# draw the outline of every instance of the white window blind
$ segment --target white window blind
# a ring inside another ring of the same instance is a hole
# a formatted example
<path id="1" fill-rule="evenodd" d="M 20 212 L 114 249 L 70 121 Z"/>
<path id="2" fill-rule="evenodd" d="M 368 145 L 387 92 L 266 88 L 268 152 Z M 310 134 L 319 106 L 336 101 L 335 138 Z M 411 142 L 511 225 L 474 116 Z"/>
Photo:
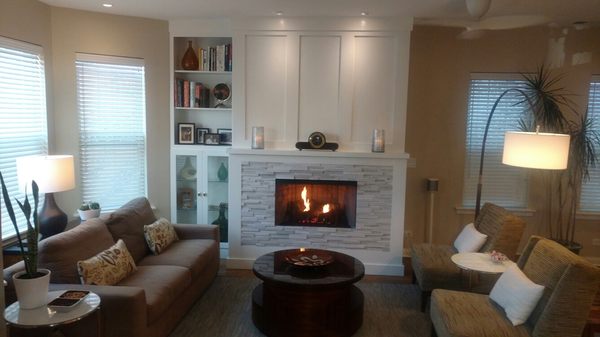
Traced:
<path id="1" fill-rule="evenodd" d="M 502 164 L 502 156 L 504 137 L 504 132 L 519 130 L 519 121 L 523 112 L 523 107 L 514 105 L 524 99 L 521 95 L 510 93 L 505 95 L 498 105 L 491 120 L 486 144 L 483 173 L 482 205 L 486 202 L 491 202 L 504 207 L 523 208 L 527 206 L 527 174 L 526 170 Z M 463 207 L 474 207 L 476 196 L 482 143 L 486 124 L 494 103 L 505 90 L 512 88 L 524 88 L 525 82 L 520 75 L 490 74 L 472 74 L 470 85 L 467 122 L 465 174 L 464 176 Z"/>
<path id="2" fill-rule="evenodd" d="M 580 202 L 579 208 L 583 211 L 592 212 L 600 212 L 600 163 L 597 163 L 595 168 L 589 168 L 589 180 L 583 183 L 581 191 Z M 588 103 L 588 108 L 587 110 L 590 118 L 594 121 L 593 126 L 596 132 L 600 132 L 600 76 L 594 76 L 590 84 Z"/>
<path id="3" fill-rule="evenodd" d="M 115 210 L 131 199 L 146 195 L 145 77 L 143 60 L 129 58 L 84 54 L 78 53 L 76 62 L 80 139 L 80 178 L 83 201 L 98 201 L 103 211 Z"/>
<path id="4" fill-rule="evenodd" d="M 24 196 L 18 188 L 16 165 L 16 158 L 29 155 L 44 155 L 48 153 L 47 119 L 45 85 L 45 76 L 43 52 L 41 47 L 22 42 L 0 37 L 0 168 L 7 187 L 19 226 L 21 231 L 26 228 L 26 221 L 15 199 L 23 200 Z M 2 231 L 2 240 L 13 238 L 16 234 L 7 212 L 3 200 L 1 207 Z M 43 201 L 43 195 L 39 199 Z"/>

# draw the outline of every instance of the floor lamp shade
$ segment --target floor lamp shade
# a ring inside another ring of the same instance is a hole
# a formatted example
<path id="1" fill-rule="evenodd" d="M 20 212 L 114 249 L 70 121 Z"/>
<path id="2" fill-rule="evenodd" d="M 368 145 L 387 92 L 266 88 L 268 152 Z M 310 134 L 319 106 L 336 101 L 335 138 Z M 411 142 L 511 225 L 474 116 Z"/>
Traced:
<path id="1" fill-rule="evenodd" d="M 510 131 L 505 133 L 503 156 L 502 163 L 513 166 L 539 169 L 562 170 L 567 168 L 569 153 L 570 136 L 565 134 L 542 133 L 530 132 L 516 132 Z"/>
<path id="2" fill-rule="evenodd" d="M 39 212 L 40 232 L 43 239 L 63 231 L 67 224 L 67 215 L 59 208 L 54 199 L 53 193 L 70 190 L 75 187 L 74 164 L 73 156 L 67 155 L 54 155 L 52 156 L 30 156 L 17 158 L 17 168 L 19 185 L 22 190 L 31 191 L 30 183 L 33 180 L 38 184 L 40 193 L 45 193 L 45 198 L 44 203 L 42 208 Z"/>

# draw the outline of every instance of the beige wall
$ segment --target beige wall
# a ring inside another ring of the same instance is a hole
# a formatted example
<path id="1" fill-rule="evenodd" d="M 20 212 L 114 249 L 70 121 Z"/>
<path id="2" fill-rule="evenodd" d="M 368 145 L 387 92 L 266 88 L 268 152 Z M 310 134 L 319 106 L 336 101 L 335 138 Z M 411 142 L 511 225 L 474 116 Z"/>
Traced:
<path id="1" fill-rule="evenodd" d="M 56 153 L 66 153 L 76 155 L 76 165 L 79 156 L 75 61 L 76 52 L 143 58 L 146 66 L 147 162 L 148 197 L 162 215 L 168 218 L 170 214 L 169 203 L 169 76 L 169 46 L 168 23 L 164 21 L 102 14 L 61 8 L 51 7 L 52 41 L 54 65 L 53 70 L 53 84 L 55 99 L 55 110 L 54 127 L 57 131 L 54 139 Z M 77 188 L 70 192 L 60 193 L 60 205 L 68 214 L 72 214 L 81 202 L 81 191 Z"/>
<path id="2" fill-rule="evenodd" d="M 416 168 L 408 170 L 407 198 L 405 228 L 413 233 L 413 242 L 424 242 L 426 218 L 427 196 L 424 183 L 428 177 L 440 178 L 440 187 L 436 201 L 434 242 L 450 244 L 465 223 L 472 221 L 473 215 L 458 215 L 455 208 L 461 205 L 463 176 L 468 84 L 471 72 L 531 72 L 546 59 L 548 39 L 559 34 L 560 30 L 551 30 L 544 27 L 505 31 L 488 32 L 482 38 L 474 40 L 462 40 L 455 38 L 461 30 L 450 28 L 416 26 L 412 32 L 411 41 L 406 150 L 417 162 Z M 573 52 L 593 52 L 592 62 L 584 65 L 561 67 L 558 71 L 566 74 L 563 84 L 568 90 L 576 94 L 573 98 L 579 107 L 579 111 L 584 112 L 587 105 L 587 92 L 591 75 L 600 73 L 600 28 L 581 31 L 569 30 L 566 41 L 566 63 L 570 63 Z M 584 245 L 582 255 L 600 257 L 600 247 L 592 247 L 592 238 L 600 238 L 600 219 L 593 221 L 578 221 L 575 239 Z M 539 211 L 533 216 L 524 218 L 528 223 L 525 238 L 534 232 L 545 233 L 540 214 L 545 207 L 540 202 L 543 193 L 535 186 L 531 186 L 530 207 Z M 531 170 L 532 175 L 540 174 Z"/>

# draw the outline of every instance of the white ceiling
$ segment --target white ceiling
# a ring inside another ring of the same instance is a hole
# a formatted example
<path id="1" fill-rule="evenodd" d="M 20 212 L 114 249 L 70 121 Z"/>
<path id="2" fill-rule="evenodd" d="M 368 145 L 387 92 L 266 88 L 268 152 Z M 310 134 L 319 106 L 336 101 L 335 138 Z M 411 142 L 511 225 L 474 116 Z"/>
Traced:
<path id="1" fill-rule="evenodd" d="M 419 19 L 464 19 L 468 17 L 464 0 L 40 0 L 45 3 L 54 6 L 115 14 L 168 20 L 186 18 L 203 18 L 253 16 L 271 16 L 277 11 L 283 11 L 285 16 L 358 16 L 362 10 L 375 17 L 413 17 Z M 526 14 L 542 14 L 548 16 L 556 23 L 567 24 L 577 21 L 600 21 L 600 0 L 492 0 L 491 8 L 487 16 Z M 113 3 L 113 8 L 101 7 L 104 2 Z"/>

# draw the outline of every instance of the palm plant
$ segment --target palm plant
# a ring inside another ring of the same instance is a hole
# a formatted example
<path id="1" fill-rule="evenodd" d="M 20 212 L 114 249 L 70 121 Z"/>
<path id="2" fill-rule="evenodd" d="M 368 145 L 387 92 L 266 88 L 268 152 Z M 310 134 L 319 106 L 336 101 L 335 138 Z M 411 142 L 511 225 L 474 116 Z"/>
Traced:
<path id="1" fill-rule="evenodd" d="M 32 279 L 44 275 L 38 272 L 37 262 L 39 227 L 39 222 L 37 213 L 39 197 L 39 188 L 35 181 L 32 181 L 32 191 L 34 202 L 34 206 L 32 210 L 27 194 L 23 202 L 15 199 L 26 219 L 27 225 L 27 232 L 25 235 L 26 243 L 20 233 L 15 214 L 2 174 L 0 173 L 0 181 L 2 189 L 2 196 L 8 213 L 15 230 L 21 253 L 25 266 L 25 273 L 23 278 Z"/>
<path id="2" fill-rule="evenodd" d="M 547 218 L 548 232 L 551 238 L 568 246 L 578 245 L 574 240 L 576 221 L 576 215 L 582 183 L 589 179 L 589 169 L 596 166 L 598 158 L 597 150 L 600 145 L 600 138 L 594 127 L 595 122 L 586 112 L 583 116 L 577 112 L 568 92 L 558 84 L 564 76 L 554 74 L 542 65 L 534 75 L 523 75 L 527 86 L 523 90 L 532 106 L 532 116 L 520 124 L 529 131 L 535 130 L 535 126 L 540 126 L 542 131 L 566 134 L 570 135 L 569 161 L 567 169 L 563 171 L 548 171 L 544 173 L 544 179 L 548 190 L 547 197 Z"/>

